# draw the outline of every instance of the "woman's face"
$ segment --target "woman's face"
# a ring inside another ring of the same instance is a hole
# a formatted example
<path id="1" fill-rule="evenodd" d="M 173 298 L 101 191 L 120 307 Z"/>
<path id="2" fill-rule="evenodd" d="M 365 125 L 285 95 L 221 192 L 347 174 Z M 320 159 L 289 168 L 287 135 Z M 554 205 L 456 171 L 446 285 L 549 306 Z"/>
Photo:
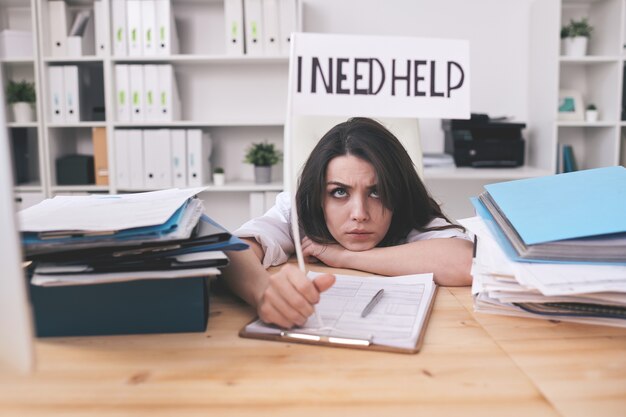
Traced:
<path id="1" fill-rule="evenodd" d="M 378 181 L 376 173 L 373 167 L 370 163 L 351 155 L 346 155 L 333 158 L 327 166 L 326 179 L 326 188 L 322 202 L 323 211 L 328 229 L 336 241 L 348 250 L 357 251 L 364 251 L 375 247 L 385 236 L 389 228 L 392 217 L 392 212 L 384 207 L 379 197 L 377 185 Z"/>

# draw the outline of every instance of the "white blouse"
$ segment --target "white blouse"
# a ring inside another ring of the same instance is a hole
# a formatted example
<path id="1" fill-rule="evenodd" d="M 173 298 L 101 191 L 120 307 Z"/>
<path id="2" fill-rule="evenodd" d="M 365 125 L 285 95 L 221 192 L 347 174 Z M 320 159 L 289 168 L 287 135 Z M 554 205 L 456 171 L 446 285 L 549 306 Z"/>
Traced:
<path id="1" fill-rule="evenodd" d="M 291 202 L 290 193 L 282 192 L 277 196 L 275 205 L 262 216 L 248 221 L 232 233 L 236 236 L 242 238 L 254 238 L 262 247 L 264 251 L 263 266 L 267 268 L 285 263 L 295 251 L 291 228 Z M 469 236 L 456 228 L 422 232 L 414 229 L 410 232 L 403 243 L 439 238 L 458 238 L 471 240 Z M 443 218 L 435 218 L 426 227 L 438 227 L 450 224 Z M 300 237 L 304 236 L 302 229 Z"/>

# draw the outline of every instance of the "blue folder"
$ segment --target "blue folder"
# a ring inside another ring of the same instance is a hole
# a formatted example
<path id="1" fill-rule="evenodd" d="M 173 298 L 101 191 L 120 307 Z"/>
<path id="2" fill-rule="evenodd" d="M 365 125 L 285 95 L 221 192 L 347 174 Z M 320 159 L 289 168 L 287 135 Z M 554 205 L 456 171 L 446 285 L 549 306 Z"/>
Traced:
<path id="1" fill-rule="evenodd" d="M 486 185 L 485 188 L 502 213 L 515 229 L 526 245 L 531 245 L 562 240 L 605 235 L 626 232 L 626 167 L 614 166 L 543 177 Z"/>

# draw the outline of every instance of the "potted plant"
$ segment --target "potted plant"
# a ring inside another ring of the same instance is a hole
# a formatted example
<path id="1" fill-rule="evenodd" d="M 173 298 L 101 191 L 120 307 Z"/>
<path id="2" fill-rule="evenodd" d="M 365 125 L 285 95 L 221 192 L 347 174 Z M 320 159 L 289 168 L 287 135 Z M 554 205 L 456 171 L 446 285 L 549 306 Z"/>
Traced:
<path id="1" fill-rule="evenodd" d="M 213 182 L 215 186 L 223 186 L 225 183 L 225 176 L 224 169 L 221 167 L 216 167 L 213 171 Z"/>
<path id="2" fill-rule="evenodd" d="M 34 118 L 33 104 L 36 100 L 36 96 L 34 83 L 26 81 L 21 81 L 17 82 L 10 80 L 7 87 L 7 100 L 9 104 L 11 104 L 15 122 L 22 123 L 32 122 Z"/>
<path id="3" fill-rule="evenodd" d="M 254 165 L 255 175 L 255 183 L 259 184 L 262 183 L 267 183 L 271 182 L 271 167 L 277 163 L 282 159 L 282 154 L 279 150 L 275 149 L 274 145 L 266 142 L 254 143 L 249 147 L 245 156 L 244 162 L 249 163 Z"/>
<path id="4" fill-rule="evenodd" d="M 587 18 L 583 18 L 580 20 L 571 19 L 569 24 L 561 28 L 561 38 L 563 41 L 563 46 L 565 56 L 578 57 L 585 56 L 587 52 L 588 39 L 589 39 L 594 28 L 588 23 Z"/>
<path id="5" fill-rule="evenodd" d="M 588 122 L 594 122 L 598 121 L 599 114 L 596 105 L 592 103 L 586 107 L 585 116 L 585 120 Z"/>

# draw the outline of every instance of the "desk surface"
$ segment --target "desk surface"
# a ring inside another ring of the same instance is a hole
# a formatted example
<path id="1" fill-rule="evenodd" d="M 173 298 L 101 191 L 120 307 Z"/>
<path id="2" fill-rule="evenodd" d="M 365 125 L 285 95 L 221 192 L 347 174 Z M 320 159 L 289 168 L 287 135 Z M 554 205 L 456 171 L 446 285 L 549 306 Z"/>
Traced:
<path id="1" fill-rule="evenodd" d="M 415 355 L 397 354 L 244 339 L 237 337 L 238 330 L 255 316 L 253 310 L 218 287 L 211 296 L 210 317 L 206 333 L 41 339 L 36 342 L 37 373 L 24 378 L 0 372 L 0 416 L 36 416 L 145 415 L 156 416 L 325 415 L 374 416 L 388 415 L 469 416 L 626 416 L 626 329 L 592 326 L 479 314 L 473 312 L 470 288 L 440 288 L 421 352 Z"/>

